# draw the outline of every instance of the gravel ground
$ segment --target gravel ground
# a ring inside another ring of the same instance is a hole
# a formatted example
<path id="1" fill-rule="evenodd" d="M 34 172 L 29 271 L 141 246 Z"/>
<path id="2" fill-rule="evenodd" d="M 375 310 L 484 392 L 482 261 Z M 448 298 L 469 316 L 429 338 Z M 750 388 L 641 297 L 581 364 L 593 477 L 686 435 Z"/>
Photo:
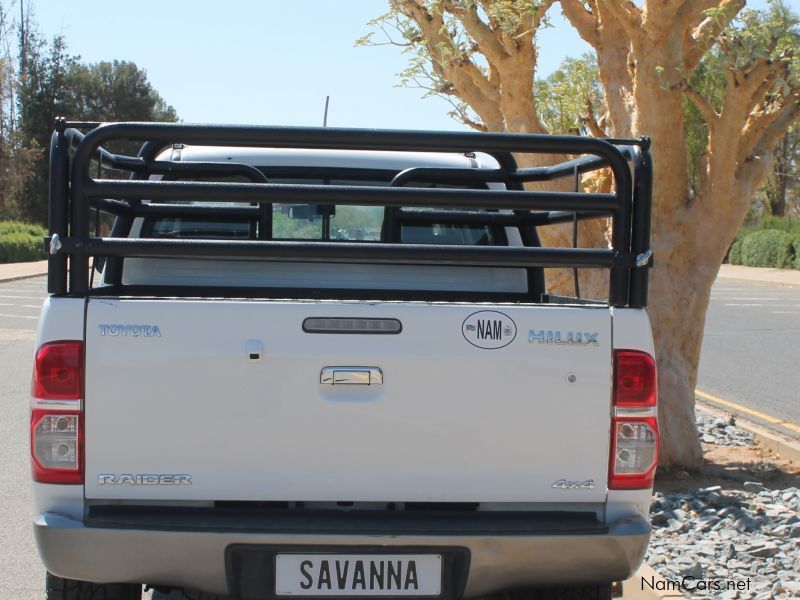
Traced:
<path id="1" fill-rule="evenodd" d="M 768 463 L 751 464 L 746 472 L 755 477 L 749 481 L 739 481 L 734 485 L 716 485 L 684 491 L 656 492 L 651 508 L 653 534 L 646 561 L 670 581 L 686 579 L 694 589 L 685 595 L 693 598 L 710 597 L 727 599 L 750 598 L 777 599 L 800 598 L 800 488 L 785 485 L 784 473 Z M 735 422 L 713 417 L 701 417 L 698 421 L 699 434 L 703 443 L 715 446 L 744 447 L 753 445 L 753 437 L 735 426 Z M 749 590 L 707 589 L 699 581 L 716 580 L 723 586 L 730 580 L 743 582 L 750 579 Z"/>

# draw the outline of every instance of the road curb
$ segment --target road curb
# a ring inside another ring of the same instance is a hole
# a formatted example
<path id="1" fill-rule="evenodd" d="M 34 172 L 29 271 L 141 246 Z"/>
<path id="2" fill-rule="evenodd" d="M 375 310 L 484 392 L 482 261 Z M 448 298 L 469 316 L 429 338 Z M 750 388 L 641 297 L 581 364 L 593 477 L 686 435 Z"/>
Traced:
<path id="1" fill-rule="evenodd" d="M 749 267 L 738 265 L 722 264 L 717 275 L 717 279 L 722 279 L 762 283 L 770 283 L 783 286 L 793 287 L 800 286 L 800 272 L 796 269 L 785 269 L 769 268 Z"/>
<path id="2" fill-rule="evenodd" d="M 47 274 L 47 260 L 42 261 L 36 261 L 29 263 L 0 263 L 0 283 L 15 281 L 25 279 L 42 276 Z"/>
<path id="3" fill-rule="evenodd" d="M 46 275 L 46 271 L 42 273 L 38 273 L 22 275 L 10 277 L 0 277 L 0 283 L 3 283 L 16 281 L 33 278 L 41 276 Z"/>
<path id="4" fill-rule="evenodd" d="M 673 590 L 669 589 L 670 583 L 655 570 L 650 566 L 646 564 L 642 564 L 632 577 L 623 582 L 623 600 L 657 600 L 677 598 L 686 598 L 679 590 Z"/>
<path id="5" fill-rule="evenodd" d="M 733 414 L 736 416 L 736 426 L 750 433 L 761 446 L 771 451 L 779 457 L 796 463 L 800 463 L 800 444 L 749 420 L 741 416 L 734 411 L 724 411 L 706 404 L 698 399 L 695 406 L 700 410 L 718 416 L 727 417 Z"/>

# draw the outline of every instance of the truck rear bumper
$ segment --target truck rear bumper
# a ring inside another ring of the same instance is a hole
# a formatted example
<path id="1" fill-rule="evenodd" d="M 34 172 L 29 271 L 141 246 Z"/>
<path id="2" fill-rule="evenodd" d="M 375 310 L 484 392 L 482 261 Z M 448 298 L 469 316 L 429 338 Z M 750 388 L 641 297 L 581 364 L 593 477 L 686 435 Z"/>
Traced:
<path id="1" fill-rule="evenodd" d="M 473 597 L 504 589 L 548 584 L 597 583 L 624 580 L 637 568 L 643 558 L 650 535 L 650 525 L 639 515 L 627 517 L 608 525 L 589 519 L 561 514 L 540 515 L 529 513 L 415 514 L 382 513 L 369 515 L 350 513 L 326 514 L 274 515 L 195 509 L 154 510 L 133 507 L 129 510 L 108 507 L 112 510 L 91 513 L 85 522 L 54 513 L 44 513 L 35 520 L 35 535 L 41 558 L 49 571 L 62 577 L 99 582 L 129 582 L 189 588 L 226 596 L 237 586 L 226 563 L 226 551 L 232 547 L 302 547 L 311 551 L 324 547 L 366 547 L 393 550 L 408 548 L 451 548 L 466 557 L 466 579 L 453 583 L 454 595 Z"/>

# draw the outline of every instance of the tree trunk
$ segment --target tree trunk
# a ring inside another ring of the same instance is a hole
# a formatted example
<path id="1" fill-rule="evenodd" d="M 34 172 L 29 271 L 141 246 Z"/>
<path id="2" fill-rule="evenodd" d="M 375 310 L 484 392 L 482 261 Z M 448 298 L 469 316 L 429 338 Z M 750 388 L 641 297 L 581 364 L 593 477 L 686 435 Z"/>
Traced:
<path id="1" fill-rule="evenodd" d="M 581 297 L 604 300 L 608 297 L 609 285 L 608 273 L 602 269 L 579 269 L 579 287 Z M 592 220 L 578 222 L 578 247 L 595 248 L 608 248 L 607 220 Z M 549 268 L 545 271 L 545 285 L 548 293 L 569 296 L 577 295 L 574 280 L 574 273 L 573 269 Z M 555 247 L 568 248 L 573 246 L 573 225 L 568 223 L 537 228 L 543 247 Z M 569 159 L 562 155 L 517 154 L 516 159 L 520 168 L 550 165 Z M 571 178 L 563 178 L 548 182 L 526 183 L 525 188 L 531 190 L 572 191 L 574 184 Z M 542 128 L 535 133 L 544 132 Z"/>
<path id="2" fill-rule="evenodd" d="M 697 468 L 702 462 L 702 451 L 696 431 L 694 408 L 694 389 L 697 377 L 697 369 L 710 290 L 722 258 L 719 251 L 702 232 L 688 204 L 688 178 L 683 123 L 683 100 L 680 93 L 666 89 L 655 68 L 666 63 L 662 56 L 651 56 L 652 60 L 640 60 L 637 65 L 634 82 L 637 102 L 633 123 L 634 135 L 649 135 L 652 140 L 654 175 L 652 230 L 655 268 L 651 272 L 648 310 L 654 333 L 659 383 L 659 412 L 661 432 L 660 464 Z"/>
<path id="3" fill-rule="evenodd" d="M 786 215 L 786 198 L 788 189 L 790 165 L 789 154 L 789 143 L 788 134 L 782 140 L 776 149 L 775 174 L 775 190 L 774 195 L 770 200 L 770 211 L 772 215 L 782 217 Z"/>
<path id="4" fill-rule="evenodd" d="M 697 378 L 697 369 L 711 285 L 719 267 L 718 253 L 715 248 L 704 248 L 706 238 L 688 240 L 673 229 L 668 235 L 665 214 L 654 210 L 654 222 L 663 233 L 654 239 L 655 268 L 651 272 L 648 313 L 652 323 L 657 356 L 659 388 L 659 413 L 661 433 L 660 465 L 678 465 L 691 468 L 701 465 L 702 453 L 695 427 L 694 390 Z"/>

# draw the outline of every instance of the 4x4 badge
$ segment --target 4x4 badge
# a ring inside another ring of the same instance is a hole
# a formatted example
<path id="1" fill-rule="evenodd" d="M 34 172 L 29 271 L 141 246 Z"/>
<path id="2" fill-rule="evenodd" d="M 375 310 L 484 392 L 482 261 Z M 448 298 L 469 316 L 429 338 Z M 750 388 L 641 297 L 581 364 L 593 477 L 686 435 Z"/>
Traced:
<path id="1" fill-rule="evenodd" d="M 552 488 L 568 490 L 573 489 L 594 489 L 596 486 L 594 480 L 577 481 L 573 481 L 564 479 L 561 479 L 552 484 Z"/>

